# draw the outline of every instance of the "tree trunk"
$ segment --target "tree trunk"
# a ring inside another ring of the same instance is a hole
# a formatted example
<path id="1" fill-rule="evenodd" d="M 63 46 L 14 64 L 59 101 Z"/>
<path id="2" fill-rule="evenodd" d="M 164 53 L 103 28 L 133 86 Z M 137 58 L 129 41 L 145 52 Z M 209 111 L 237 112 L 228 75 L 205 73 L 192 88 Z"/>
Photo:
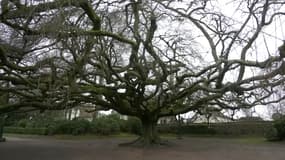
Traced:
<path id="1" fill-rule="evenodd" d="M 142 125 L 142 134 L 140 138 L 141 143 L 146 146 L 156 144 L 160 144 L 160 140 L 159 136 L 157 132 L 157 121 L 156 119 L 154 120 L 146 118 L 147 119 L 141 119 Z"/>
<path id="2" fill-rule="evenodd" d="M 120 144 L 122 146 L 132 146 L 147 147 L 157 145 L 162 145 L 164 144 L 159 137 L 157 130 L 157 124 L 158 118 L 156 118 L 149 116 L 151 117 L 142 117 L 140 118 L 142 126 L 142 132 L 141 136 L 134 141 L 132 142 Z"/>
<path id="3" fill-rule="evenodd" d="M 5 141 L 5 137 L 4 139 L 3 134 L 4 122 L 5 118 L 3 114 L 2 117 L 0 114 L 0 142 L 4 142 Z"/>
<path id="4" fill-rule="evenodd" d="M 141 120 L 142 128 L 142 133 L 139 138 L 131 142 L 125 143 L 120 144 L 120 146 L 126 146 L 145 147 L 149 147 L 154 146 L 165 145 L 169 143 L 167 141 L 163 141 L 159 136 L 158 132 L 157 131 L 157 126 L 158 118 L 155 116 L 145 116 L 138 118 Z"/>

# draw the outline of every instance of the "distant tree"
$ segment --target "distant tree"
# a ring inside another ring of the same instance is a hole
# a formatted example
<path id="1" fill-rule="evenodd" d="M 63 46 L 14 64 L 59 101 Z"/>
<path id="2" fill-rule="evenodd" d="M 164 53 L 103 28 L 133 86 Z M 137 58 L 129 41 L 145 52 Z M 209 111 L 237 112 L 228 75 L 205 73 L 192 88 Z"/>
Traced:
<path id="1" fill-rule="evenodd" d="M 249 122 L 256 121 L 262 121 L 264 120 L 260 117 L 256 117 L 254 116 L 252 117 L 242 117 L 237 120 L 240 121 L 245 121 Z"/>
<path id="2" fill-rule="evenodd" d="M 96 110 L 105 110 L 112 109 L 122 114 L 138 117 L 142 121 L 143 135 L 135 142 L 144 145 L 161 143 L 156 130 L 156 124 L 159 118 L 198 110 L 206 106 L 214 107 L 221 111 L 225 109 L 233 110 L 281 101 L 283 97 L 274 100 L 270 98 L 284 81 L 285 67 L 283 50 L 280 49 L 279 54 L 269 53 L 268 57 L 264 52 L 254 56 L 254 52 L 262 52 L 256 44 L 266 27 L 274 23 L 277 17 L 282 17 L 285 13 L 283 0 L 250 0 L 230 1 L 231 7 L 236 7 L 235 13 L 239 20 L 234 20 L 221 11 L 219 1 L 209 1 L 185 0 L 178 1 L 156 0 L 102 0 L 98 1 L 88 0 L 78 0 L 28 1 L 23 2 L 19 0 L 1 0 L 1 6 L 0 25 L 1 29 L 0 40 L 0 82 L 10 83 L 10 87 L 0 86 L 0 92 L 7 92 L 11 95 L 9 103 L 0 105 L 0 112 L 5 113 L 17 110 L 21 111 L 44 110 L 61 110 L 87 104 L 96 106 Z M 9 43 L 6 37 L 13 37 L 14 43 Z M 269 68 L 274 68 L 269 72 L 263 72 Z M 247 74 L 251 69 L 254 74 Z"/>
<path id="3" fill-rule="evenodd" d="M 278 113 L 273 113 L 271 118 L 274 120 L 278 120 L 278 119 L 282 118 L 283 115 L 282 114 L 277 112 Z"/>

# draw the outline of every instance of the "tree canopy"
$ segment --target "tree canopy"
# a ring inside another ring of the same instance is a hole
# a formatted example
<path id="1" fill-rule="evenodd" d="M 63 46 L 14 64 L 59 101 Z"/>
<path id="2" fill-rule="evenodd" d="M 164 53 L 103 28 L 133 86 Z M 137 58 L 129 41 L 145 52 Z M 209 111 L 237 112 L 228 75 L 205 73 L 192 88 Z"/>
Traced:
<path id="1" fill-rule="evenodd" d="M 157 136 L 155 130 L 155 125 L 159 117 L 181 114 L 191 111 L 204 110 L 208 107 L 216 111 L 227 109 L 233 110 L 283 101 L 284 97 L 272 98 L 273 93 L 280 92 L 280 86 L 284 85 L 285 63 L 285 45 L 280 46 L 278 52 L 261 50 L 260 39 L 267 27 L 274 26 L 275 22 L 283 18 L 285 11 L 283 0 L 251 0 L 229 1 L 226 5 L 219 1 L 177 0 L 179 1 L 159 0 L 64 0 L 38 1 L 1 0 L 0 27 L 0 93 L 9 95 L 9 101 L 0 105 L 0 113 L 5 113 L 17 110 L 23 111 L 40 110 L 58 110 L 80 106 L 94 106 L 94 110 L 105 110 L 112 109 L 122 114 L 138 117 L 144 126 L 143 143 L 148 144 L 157 142 Z M 235 7 L 232 11 L 225 12 L 220 8 L 228 6 Z"/>

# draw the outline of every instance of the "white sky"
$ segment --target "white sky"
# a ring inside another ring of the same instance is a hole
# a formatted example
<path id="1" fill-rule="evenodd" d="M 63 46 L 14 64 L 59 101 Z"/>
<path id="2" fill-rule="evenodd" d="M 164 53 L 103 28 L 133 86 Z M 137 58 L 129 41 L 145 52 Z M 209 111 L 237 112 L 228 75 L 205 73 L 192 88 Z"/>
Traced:
<path id="1" fill-rule="evenodd" d="M 285 28 L 283 29 L 285 18 L 284 17 L 276 17 L 275 21 L 269 26 L 264 29 L 261 33 L 256 41 L 256 42 L 252 45 L 258 49 L 252 51 L 252 53 L 247 56 L 248 59 L 261 61 L 265 59 L 270 55 L 275 55 L 277 52 L 277 48 L 283 43 L 282 40 L 285 39 Z M 209 52 L 209 47 L 207 42 L 205 38 L 201 37 L 199 32 L 193 32 L 193 28 L 189 28 L 189 23 L 182 23 L 178 24 L 168 23 L 167 25 L 161 24 L 159 33 L 168 32 L 171 30 L 172 32 L 182 30 L 192 32 L 194 37 L 196 37 L 195 41 L 199 42 L 200 46 L 199 45 L 200 50 L 199 51 L 201 54 Z M 240 10 L 237 10 L 238 4 L 236 1 L 230 0 L 220 0 L 216 1 L 212 1 L 211 3 L 217 3 L 220 8 L 215 8 L 213 9 L 218 10 L 225 14 L 229 17 L 231 17 L 234 22 L 236 22 L 237 28 L 241 25 L 246 16 L 243 16 Z M 260 116 L 265 119 L 270 119 L 269 111 L 267 106 L 257 106 L 251 110 L 255 110 L 254 116 Z M 235 49 L 236 54 L 232 54 L 231 58 L 240 58 L 240 47 Z M 214 60 L 211 56 L 207 56 L 201 55 L 204 57 L 209 57 L 205 59 L 208 63 Z M 244 77 L 252 76 L 253 72 L 248 69 Z M 252 22 L 252 26 L 250 25 L 247 26 L 246 29 L 249 30 L 253 29 L 254 25 Z M 242 117 L 244 113 L 240 112 L 235 117 Z M 231 81 L 234 76 L 228 76 L 228 80 Z M 102 113 L 110 113 L 109 111 Z M 185 116 L 187 117 L 187 113 Z"/>

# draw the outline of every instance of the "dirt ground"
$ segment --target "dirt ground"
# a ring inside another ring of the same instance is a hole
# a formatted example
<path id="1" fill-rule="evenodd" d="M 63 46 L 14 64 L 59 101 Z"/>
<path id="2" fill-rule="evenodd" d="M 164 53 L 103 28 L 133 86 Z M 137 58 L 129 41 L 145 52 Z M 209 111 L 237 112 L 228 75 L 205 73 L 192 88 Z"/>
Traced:
<path id="1" fill-rule="evenodd" d="M 208 138 L 190 137 L 179 140 L 173 138 L 170 140 L 170 145 L 166 146 L 151 148 L 144 148 L 126 147 L 118 146 L 118 144 L 130 141 L 130 138 L 111 138 L 87 140 L 61 140 L 50 138 L 22 138 L 8 137 L 6 143 L 0 143 L 0 160 L 114 160 L 192 160 L 285 160 L 285 143 L 275 143 L 243 142 L 243 140 L 238 140 L 219 138 Z"/>

